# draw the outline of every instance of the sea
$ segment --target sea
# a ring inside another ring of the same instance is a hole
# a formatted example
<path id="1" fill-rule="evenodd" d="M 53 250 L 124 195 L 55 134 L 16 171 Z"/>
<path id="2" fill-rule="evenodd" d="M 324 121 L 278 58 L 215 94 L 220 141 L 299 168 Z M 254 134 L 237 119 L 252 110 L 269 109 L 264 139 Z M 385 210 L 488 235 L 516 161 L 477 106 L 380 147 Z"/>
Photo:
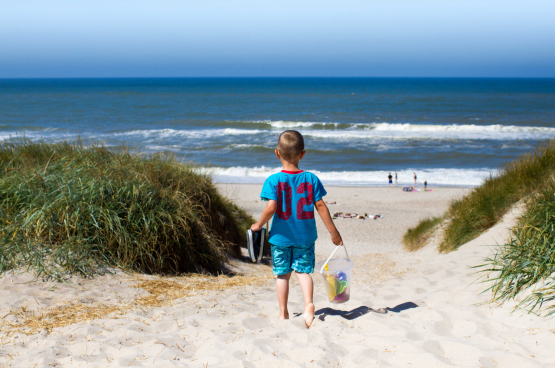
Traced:
<path id="1" fill-rule="evenodd" d="M 280 163 L 274 154 L 279 134 L 288 129 L 298 130 L 305 138 L 306 155 L 299 165 L 302 169 L 316 173 L 326 185 L 387 185 L 387 175 L 397 173 L 399 185 L 412 184 L 415 172 L 420 183 L 426 180 L 430 186 L 477 186 L 489 175 L 495 175 L 503 164 L 533 150 L 555 136 L 555 79 L 340 78 L 131 78 L 127 79 L 0 79 L 0 140 L 28 140 L 50 142 L 82 140 L 86 144 L 99 144 L 112 147 L 124 145 L 145 153 L 172 152 L 180 161 L 196 163 L 213 175 L 216 182 L 245 183 L 262 183 L 267 176 L 280 170 Z"/>

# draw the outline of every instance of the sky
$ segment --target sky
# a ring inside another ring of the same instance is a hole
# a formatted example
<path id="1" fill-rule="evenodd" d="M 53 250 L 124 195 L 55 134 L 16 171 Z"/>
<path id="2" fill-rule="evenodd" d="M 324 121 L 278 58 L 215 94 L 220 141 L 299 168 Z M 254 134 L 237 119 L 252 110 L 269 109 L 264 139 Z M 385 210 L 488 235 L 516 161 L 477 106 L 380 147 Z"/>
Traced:
<path id="1" fill-rule="evenodd" d="M 422 0 L 354 1 L 300 0 L 290 1 L 210 0 L 180 1 L 158 0 L 92 0 L 26 1 L 0 0 L 0 78 L 105 77 L 421 77 L 555 77 L 555 1 Z"/>

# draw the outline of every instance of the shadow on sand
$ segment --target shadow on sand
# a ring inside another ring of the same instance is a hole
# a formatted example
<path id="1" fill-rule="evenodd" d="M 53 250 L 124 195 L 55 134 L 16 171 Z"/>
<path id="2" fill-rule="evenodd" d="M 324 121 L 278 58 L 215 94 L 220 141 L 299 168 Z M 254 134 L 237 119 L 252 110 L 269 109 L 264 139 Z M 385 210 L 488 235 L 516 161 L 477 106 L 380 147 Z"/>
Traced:
<path id="1" fill-rule="evenodd" d="M 263 264 L 267 266 L 271 266 L 272 265 L 272 261 L 271 258 L 267 257 L 263 257 L 260 261 L 259 263 Z M 242 255 L 237 259 L 245 263 L 252 264 L 251 258 L 245 255 Z"/>
<path id="2" fill-rule="evenodd" d="M 348 311 L 338 310 L 331 308 L 323 308 L 316 311 L 315 315 L 323 322 L 327 316 L 340 316 L 348 320 L 353 320 L 369 313 L 372 312 L 380 314 L 387 314 L 388 312 L 399 313 L 405 310 L 419 307 L 418 305 L 412 302 L 406 302 L 396 306 L 392 308 L 387 307 L 385 308 L 378 308 L 374 309 L 366 306 L 361 306 L 352 310 Z"/>

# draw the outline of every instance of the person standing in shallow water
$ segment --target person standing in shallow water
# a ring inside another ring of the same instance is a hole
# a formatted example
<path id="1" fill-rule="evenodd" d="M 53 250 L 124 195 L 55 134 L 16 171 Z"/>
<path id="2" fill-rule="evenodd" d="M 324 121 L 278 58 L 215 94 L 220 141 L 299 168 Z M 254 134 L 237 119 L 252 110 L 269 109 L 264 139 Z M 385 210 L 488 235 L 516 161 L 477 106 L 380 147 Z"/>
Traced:
<path id="1" fill-rule="evenodd" d="M 396 172 L 395 174 L 395 185 L 397 186 L 398 185 L 397 174 Z"/>
<path id="2" fill-rule="evenodd" d="M 417 176 L 415 172 L 414 173 L 414 181 L 416 187 L 417 185 Z"/>
<path id="3" fill-rule="evenodd" d="M 389 187 L 392 187 L 392 180 L 393 178 L 390 172 L 388 176 Z"/>

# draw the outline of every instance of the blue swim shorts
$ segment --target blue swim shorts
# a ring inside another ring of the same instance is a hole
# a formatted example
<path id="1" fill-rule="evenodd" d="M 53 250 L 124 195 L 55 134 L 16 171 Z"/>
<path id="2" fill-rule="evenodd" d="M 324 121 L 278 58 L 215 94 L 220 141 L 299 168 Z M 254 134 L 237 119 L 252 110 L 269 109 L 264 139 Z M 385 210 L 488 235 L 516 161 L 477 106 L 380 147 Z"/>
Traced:
<path id="1" fill-rule="evenodd" d="M 315 249 L 314 244 L 304 245 L 293 245 L 281 246 L 272 244 L 271 247 L 273 270 L 273 275 L 283 275 L 292 272 L 293 270 L 300 273 L 313 273 L 315 266 Z"/>

